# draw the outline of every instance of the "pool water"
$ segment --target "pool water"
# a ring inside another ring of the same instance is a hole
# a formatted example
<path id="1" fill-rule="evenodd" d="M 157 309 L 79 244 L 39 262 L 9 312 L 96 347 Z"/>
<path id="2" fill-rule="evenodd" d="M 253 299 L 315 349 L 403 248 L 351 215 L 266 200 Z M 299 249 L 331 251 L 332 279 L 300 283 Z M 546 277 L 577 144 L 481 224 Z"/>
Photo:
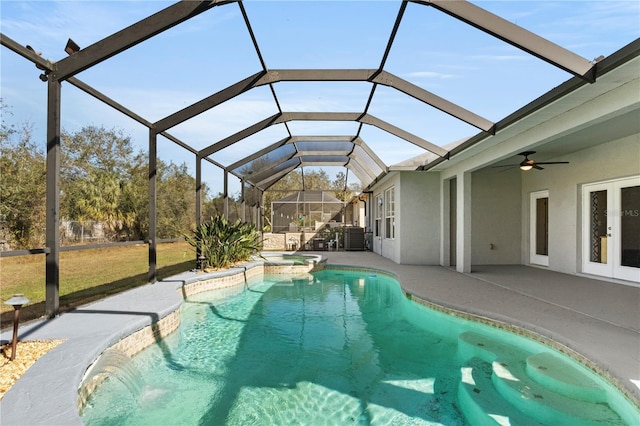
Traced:
<path id="1" fill-rule="evenodd" d="M 135 356 L 126 370 L 137 377 L 107 379 L 96 389 L 82 413 L 86 425 L 293 425 L 392 424 L 459 425 L 484 423 L 484 418 L 496 420 L 495 424 L 537 424 L 529 416 L 547 410 L 553 424 L 571 424 L 577 417 L 562 417 L 546 406 L 529 411 L 506 404 L 482 400 L 491 396 L 491 368 L 501 368 L 517 375 L 523 369 L 527 356 L 536 355 L 538 371 L 545 374 L 547 358 L 556 356 L 551 349 L 526 339 L 425 308 L 406 299 L 396 281 L 384 275 L 334 270 L 328 270 L 304 276 L 268 276 L 261 282 L 227 291 L 202 294 L 189 298 L 182 307 L 182 321 L 179 331 Z M 636 413 L 623 398 L 614 396 L 606 383 L 592 374 L 594 387 L 603 386 L 605 394 L 593 397 L 596 413 L 609 424 L 626 424 L 620 416 L 627 419 Z M 534 402 L 548 404 L 549 396 L 532 385 Z M 571 368 L 583 375 L 591 374 L 576 363 Z M 131 381 L 139 381 L 137 386 L 126 386 Z M 544 424 L 545 416 L 536 419 Z"/>

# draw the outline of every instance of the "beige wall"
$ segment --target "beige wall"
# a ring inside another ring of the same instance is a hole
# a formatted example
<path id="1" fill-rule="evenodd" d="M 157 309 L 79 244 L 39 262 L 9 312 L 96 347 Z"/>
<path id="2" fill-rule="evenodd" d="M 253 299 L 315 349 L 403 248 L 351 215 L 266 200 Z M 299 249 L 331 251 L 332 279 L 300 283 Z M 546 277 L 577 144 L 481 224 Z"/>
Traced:
<path id="1" fill-rule="evenodd" d="M 544 171 L 523 172 L 516 168 L 505 170 L 488 167 L 472 173 L 472 237 L 471 245 L 473 265 L 494 264 L 529 264 L 529 197 L 531 192 L 548 190 L 550 215 L 549 232 L 549 269 L 567 273 L 580 272 L 581 256 L 580 194 L 582 184 L 640 174 L 640 134 L 548 160 L 553 161 L 570 161 L 568 165 L 546 166 Z M 419 172 L 399 172 L 392 174 L 374 189 L 374 196 L 393 185 L 396 189 L 396 240 L 381 238 L 374 242 L 374 251 L 398 263 L 405 264 L 440 264 L 440 177 L 439 173 Z"/>
<path id="2" fill-rule="evenodd" d="M 529 245 L 529 193 L 541 190 L 549 190 L 549 268 L 560 272 L 571 273 L 581 272 L 581 185 L 590 183 L 640 174 L 640 133 L 632 136 L 610 142 L 591 148 L 575 152 L 567 156 L 555 158 L 554 161 L 570 161 L 568 165 L 547 166 L 541 173 L 527 173 L 523 175 L 522 188 L 522 227 L 523 241 L 522 250 L 525 263 L 528 263 Z"/>
<path id="3" fill-rule="evenodd" d="M 438 265 L 440 261 L 440 181 L 439 174 L 420 172 L 402 172 L 400 182 L 400 197 L 402 204 L 397 210 L 398 219 L 396 232 L 402 243 L 400 250 L 400 264 Z"/>
<path id="4" fill-rule="evenodd" d="M 472 220 L 471 259 L 473 265 L 498 264 L 521 264 L 521 243 L 522 239 L 521 228 L 521 177 L 522 173 L 518 168 L 504 169 L 486 168 L 472 174 Z"/>

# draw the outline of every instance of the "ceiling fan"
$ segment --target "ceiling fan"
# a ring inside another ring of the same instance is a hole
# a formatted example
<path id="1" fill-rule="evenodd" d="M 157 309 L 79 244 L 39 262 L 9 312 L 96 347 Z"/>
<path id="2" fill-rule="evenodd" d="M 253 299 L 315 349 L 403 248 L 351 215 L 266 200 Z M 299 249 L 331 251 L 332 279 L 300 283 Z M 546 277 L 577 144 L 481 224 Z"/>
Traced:
<path id="1" fill-rule="evenodd" d="M 558 164 L 570 164 L 566 161 L 552 162 L 537 162 L 534 160 L 528 159 L 529 155 L 532 155 L 536 153 L 536 151 L 525 151 L 518 154 L 524 156 L 524 158 L 519 164 L 515 164 L 502 166 L 494 166 L 497 167 L 512 167 L 519 166 L 520 170 L 527 171 L 533 168 L 539 170 L 545 169 L 539 165 Z"/>

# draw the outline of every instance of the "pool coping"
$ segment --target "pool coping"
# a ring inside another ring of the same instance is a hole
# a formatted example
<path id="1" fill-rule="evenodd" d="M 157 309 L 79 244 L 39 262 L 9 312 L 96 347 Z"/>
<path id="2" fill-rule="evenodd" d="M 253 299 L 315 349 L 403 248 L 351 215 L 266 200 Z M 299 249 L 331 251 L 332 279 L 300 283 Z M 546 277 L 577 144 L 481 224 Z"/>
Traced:
<path id="1" fill-rule="evenodd" d="M 256 260 L 227 270 L 200 274 L 189 272 L 176 275 L 155 284 L 149 284 L 82 307 L 51 320 L 28 324 L 20 328 L 20 339 L 38 340 L 60 338 L 68 340 L 44 356 L 29 369 L 0 402 L 2 425 L 39 424 L 61 424 L 68 425 L 83 424 L 78 411 L 79 387 L 87 370 L 106 349 L 117 345 L 128 337 L 148 329 L 147 340 L 151 335 L 151 344 L 163 333 L 154 329 L 158 322 L 177 312 L 188 294 L 187 288 L 207 280 L 241 276 L 244 280 L 246 273 L 262 264 L 261 273 L 265 273 L 265 260 Z M 639 406 L 638 399 L 625 388 L 616 377 L 578 352 L 573 350 L 556 340 L 525 328 L 471 312 L 462 311 L 457 307 L 430 301 L 405 288 L 398 275 L 392 271 L 365 266 L 336 264 L 327 265 L 332 269 L 374 271 L 397 279 L 405 296 L 430 308 L 504 329 L 534 339 L 565 353 L 606 379 L 616 387 L 633 403 Z M 309 263 L 311 268 L 325 268 L 327 258 L 319 255 L 319 261 Z M 273 264 L 274 268 L 283 267 L 288 268 L 292 265 Z M 76 321 L 84 314 L 88 315 L 84 321 Z M 212 289 L 203 285 L 201 291 Z M 9 336 L 8 331 L 0 337 Z"/>

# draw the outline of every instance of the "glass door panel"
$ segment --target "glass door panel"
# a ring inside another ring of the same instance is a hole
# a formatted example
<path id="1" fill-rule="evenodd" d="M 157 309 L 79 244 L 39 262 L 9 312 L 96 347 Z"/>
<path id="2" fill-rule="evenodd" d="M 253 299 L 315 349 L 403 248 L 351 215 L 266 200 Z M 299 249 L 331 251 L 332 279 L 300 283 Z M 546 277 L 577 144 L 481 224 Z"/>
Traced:
<path id="1" fill-rule="evenodd" d="M 640 282 L 640 176 L 639 178 L 623 181 L 614 188 L 617 200 L 615 205 L 613 225 L 615 231 L 619 234 L 613 255 L 614 256 L 613 277 L 638 282 Z"/>
<path id="2" fill-rule="evenodd" d="M 588 184 L 583 187 L 583 272 L 591 274 L 609 277 L 613 277 L 613 263 L 609 261 L 612 257 L 613 250 L 611 244 L 613 238 L 611 218 L 608 212 L 612 211 L 614 200 L 611 183 Z"/>
<path id="3" fill-rule="evenodd" d="M 590 232 L 589 238 L 590 244 L 590 262 L 607 264 L 607 261 L 607 212 L 607 190 L 589 191 L 590 213 L 590 224 L 589 228 Z"/>
<path id="4" fill-rule="evenodd" d="M 538 198 L 536 201 L 536 248 L 535 253 L 538 255 L 548 256 L 548 198 Z"/>
<path id="5" fill-rule="evenodd" d="M 640 177 L 629 178 L 583 186 L 583 272 L 636 282 L 640 282 Z"/>
<path id="6" fill-rule="evenodd" d="M 530 194 L 530 263 L 538 265 L 549 266 L 549 191 L 544 190 L 536 192 Z"/>
<path id="7" fill-rule="evenodd" d="M 621 239 L 621 266 L 640 268 L 640 186 L 633 186 L 631 187 L 621 188 L 621 211 L 620 215 Z"/>

